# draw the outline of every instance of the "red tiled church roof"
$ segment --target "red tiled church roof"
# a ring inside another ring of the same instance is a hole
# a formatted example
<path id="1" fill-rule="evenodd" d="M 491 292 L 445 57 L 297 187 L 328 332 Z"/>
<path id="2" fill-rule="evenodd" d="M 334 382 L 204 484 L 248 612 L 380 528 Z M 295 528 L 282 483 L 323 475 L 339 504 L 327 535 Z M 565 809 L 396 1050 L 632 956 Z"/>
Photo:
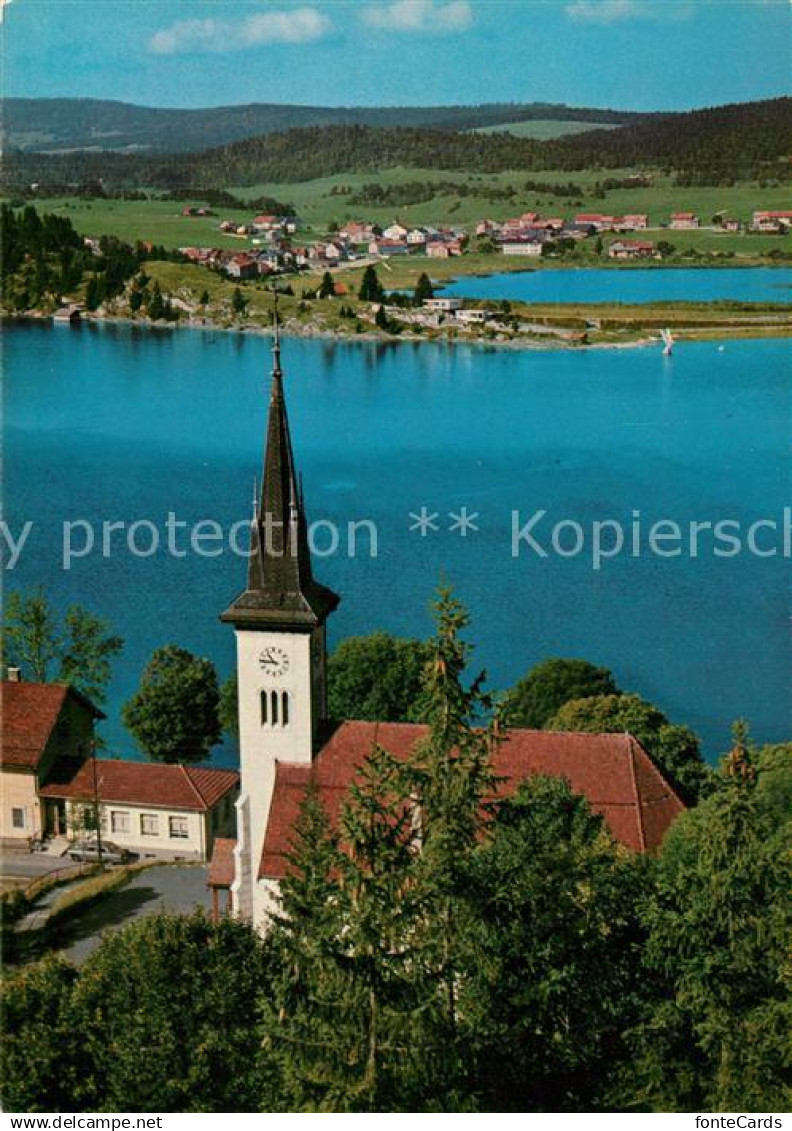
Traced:
<path id="1" fill-rule="evenodd" d="M 215 838 L 214 845 L 207 881 L 208 887 L 229 888 L 233 882 L 235 869 L 233 854 L 236 842 L 233 838 Z"/>
<path id="2" fill-rule="evenodd" d="M 508 796 L 532 773 L 566 778 L 574 792 L 586 797 L 593 811 L 603 816 L 613 836 L 634 851 L 656 850 L 672 821 L 685 807 L 638 741 L 628 734 L 561 733 L 514 729 L 498 749 L 492 762 L 497 776 L 504 779 L 500 787 L 501 796 Z M 258 878 L 283 878 L 287 866 L 285 856 L 291 845 L 291 832 L 310 780 L 316 783 L 321 800 L 331 820 L 336 820 L 350 783 L 376 743 L 395 757 L 405 758 L 427 731 L 426 726 L 411 724 L 348 722 L 342 724 L 318 755 L 312 766 L 277 763 L 275 783 Z"/>
<path id="3" fill-rule="evenodd" d="M 181 809 L 205 812 L 239 782 L 238 771 L 168 764 L 144 763 L 110 759 L 96 759 L 98 791 L 101 801 L 142 805 L 158 808 Z M 89 760 L 77 766 L 64 763 L 55 769 L 55 775 L 38 791 L 45 797 L 84 799 L 94 796 L 93 762 Z"/>

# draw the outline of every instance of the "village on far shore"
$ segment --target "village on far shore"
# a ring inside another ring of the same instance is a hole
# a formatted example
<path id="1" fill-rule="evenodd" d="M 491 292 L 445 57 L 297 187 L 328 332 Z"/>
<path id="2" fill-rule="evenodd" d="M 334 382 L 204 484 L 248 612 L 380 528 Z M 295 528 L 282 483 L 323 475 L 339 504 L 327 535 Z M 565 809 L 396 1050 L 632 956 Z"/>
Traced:
<path id="1" fill-rule="evenodd" d="M 54 321 L 76 323 L 87 313 L 89 318 L 161 321 L 201 328 L 268 331 L 275 292 L 282 297 L 282 324 L 286 334 L 314 337 L 419 337 L 444 341 L 475 340 L 524 348 L 635 345 L 664 341 L 671 330 L 676 338 L 789 336 L 792 331 L 788 309 L 773 303 L 712 303 L 700 302 L 632 304 L 608 300 L 561 305 L 527 300 L 494 301 L 444 293 L 442 288 L 455 277 L 489 274 L 502 270 L 534 271 L 538 266 L 575 266 L 569 252 L 584 244 L 592 248 L 584 266 L 680 265 L 678 250 L 670 241 L 675 233 L 710 232 L 779 235 L 786 240 L 792 231 L 792 210 L 756 210 L 748 224 L 718 212 L 707 227 L 694 211 L 678 211 L 653 228 L 646 213 L 612 214 L 579 211 L 570 219 L 527 211 L 503 222 L 485 218 L 470 226 L 408 226 L 396 220 L 385 228 L 365 219 L 330 225 L 331 231 L 308 242 L 297 214 L 261 214 L 246 222 L 217 218 L 218 233 L 245 242 L 244 250 L 182 244 L 168 263 L 151 259 L 118 297 L 87 308 L 77 297 L 55 312 Z M 181 209 L 182 220 L 214 218 L 218 214 L 209 207 L 188 204 Z M 151 302 L 141 300 L 153 284 L 161 296 L 162 311 L 154 314 Z M 84 235 L 83 242 L 97 257 L 102 254 L 102 239 Z M 150 242 L 138 241 L 144 252 L 156 250 Z M 724 252 L 724 262 L 734 263 L 734 252 Z"/>
<path id="2" fill-rule="evenodd" d="M 472 249 L 537 259 L 558 252 L 578 242 L 608 234 L 705 230 L 737 233 L 743 230 L 770 235 L 788 235 L 792 229 L 792 210 L 756 210 L 749 225 L 720 212 L 708 226 L 693 211 L 674 212 L 661 228 L 650 228 L 647 213 L 612 215 L 596 212 L 578 212 L 571 220 L 559 215 L 546 217 L 532 211 L 504 221 L 480 219 L 472 234 L 464 227 L 408 227 L 397 220 L 385 229 L 370 221 L 350 221 L 324 239 L 306 245 L 295 240 L 301 224 L 296 216 L 259 215 L 243 225 L 226 219 L 217 225 L 220 232 L 249 240 L 251 246 L 240 252 L 207 246 L 183 246 L 178 249 L 189 261 L 224 272 L 231 278 L 244 280 L 275 275 L 319 270 L 408 255 L 422 255 L 433 260 L 445 260 L 462 256 Z M 675 250 L 664 240 L 621 238 L 608 244 L 607 258 L 617 261 L 663 259 Z M 210 208 L 186 207 L 181 211 L 184 217 L 212 215 Z"/>

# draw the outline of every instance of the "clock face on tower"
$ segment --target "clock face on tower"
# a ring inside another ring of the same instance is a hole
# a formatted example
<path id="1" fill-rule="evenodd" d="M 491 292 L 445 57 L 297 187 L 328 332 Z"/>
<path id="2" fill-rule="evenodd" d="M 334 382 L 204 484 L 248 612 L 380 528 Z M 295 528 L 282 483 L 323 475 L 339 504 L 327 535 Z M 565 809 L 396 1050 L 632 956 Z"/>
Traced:
<path id="1" fill-rule="evenodd" d="M 271 646 L 263 649 L 259 655 L 259 662 L 260 668 L 270 676 L 279 677 L 285 674 L 289 668 L 289 658 L 285 651 L 275 646 Z"/>

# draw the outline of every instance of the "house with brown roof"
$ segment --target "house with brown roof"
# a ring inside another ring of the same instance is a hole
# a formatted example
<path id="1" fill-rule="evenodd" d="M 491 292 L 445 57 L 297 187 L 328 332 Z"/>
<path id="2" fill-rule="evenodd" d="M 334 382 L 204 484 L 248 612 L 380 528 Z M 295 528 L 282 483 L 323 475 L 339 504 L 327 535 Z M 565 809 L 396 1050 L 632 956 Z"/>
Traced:
<path id="1" fill-rule="evenodd" d="M 792 210 L 760 210 L 753 213 L 752 226 L 755 231 L 779 234 L 792 230 Z"/>
<path id="2" fill-rule="evenodd" d="M 612 242 L 608 250 L 608 255 L 610 259 L 624 260 L 650 258 L 655 254 L 655 245 L 652 241 L 629 240 L 620 240 Z"/>
<path id="3" fill-rule="evenodd" d="M 239 787 L 239 775 L 235 770 L 176 764 L 144 763 L 115 759 L 90 759 L 78 765 L 62 762 L 56 765 L 39 793 L 45 805 L 59 808 L 68 834 L 79 836 L 83 830 L 94 827 L 98 807 L 101 832 L 110 841 L 141 856 L 161 856 L 199 861 L 210 858 L 216 837 L 234 836 L 235 828 L 235 805 Z"/>
<path id="4" fill-rule="evenodd" d="M 258 266 L 256 260 L 252 256 L 247 253 L 241 253 L 231 257 L 225 265 L 226 272 L 230 277 L 240 279 L 247 279 L 255 277 L 258 273 Z"/>
<path id="5" fill-rule="evenodd" d="M 4 848 L 27 847 L 30 840 L 53 831 L 54 815 L 41 799 L 40 789 L 58 763 L 66 759 L 78 765 L 87 758 L 92 748 L 95 720 L 105 717 L 89 700 L 75 690 L 61 685 L 23 682 L 18 668 L 9 668 L 8 677 L 0 688 L 0 720 L 2 724 L 2 740 L 0 744 L 0 788 L 3 794 L 0 809 L 0 841 Z"/>
<path id="6" fill-rule="evenodd" d="M 23 682 L 17 669 L 10 669 L 11 679 L 2 682 L 0 705 L 2 713 L 2 745 L 0 749 L 0 777 L 1 781 L 0 834 L 4 847 L 26 848 L 31 839 L 41 837 L 78 837 L 95 827 L 97 810 L 102 833 L 111 841 L 141 855 L 161 855 L 200 860 L 210 856 L 215 837 L 235 834 L 235 803 L 239 787 L 239 774 L 235 770 L 138 762 L 92 757 L 95 721 L 105 716 L 77 690 L 57 684 Z"/>
<path id="7" fill-rule="evenodd" d="M 672 214 L 669 227 L 676 230 L 691 230 L 700 228 L 700 221 L 697 215 L 691 212 L 677 212 Z"/>
<path id="8" fill-rule="evenodd" d="M 648 226 L 648 214 L 627 214 L 616 218 L 618 230 L 623 231 L 645 230 Z"/>
<path id="9" fill-rule="evenodd" d="M 274 360 L 261 491 L 252 524 L 246 586 L 220 617 L 236 631 L 241 779 L 237 815 L 237 837 L 218 839 L 209 874 L 216 914 L 222 908 L 267 929 L 287 863 L 300 804 L 313 783 L 331 821 L 336 819 L 347 791 L 376 744 L 404 759 L 428 731 L 421 725 L 345 721 L 328 735 L 326 622 L 339 604 L 339 597 L 314 579 L 308 540 L 308 524 L 294 458 L 284 395 L 277 320 L 272 351 Z M 636 853 L 656 851 L 670 825 L 685 806 L 638 740 L 627 734 L 570 734 L 516 729 L 493 748 L 493 762 L 502 796 L 507 796 L 532 774 L 561 776 L 602 816 L 615 839 Z"/>

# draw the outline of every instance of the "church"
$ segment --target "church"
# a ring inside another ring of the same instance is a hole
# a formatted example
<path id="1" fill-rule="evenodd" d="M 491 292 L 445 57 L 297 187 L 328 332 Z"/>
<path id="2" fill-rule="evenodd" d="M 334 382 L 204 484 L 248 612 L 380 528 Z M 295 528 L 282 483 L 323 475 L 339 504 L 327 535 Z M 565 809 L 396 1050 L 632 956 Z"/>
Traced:
<path id="1" fill-rule="evenodd" d="M 216 914 L 222 910 L 251 921 L 262 933 L 276 904 L 279 880 L 285 875 L 292 830 L 309 783 L 313 782 L 331 821 L 336 819 L 350 783 L 376 744 L 395 757 L 406 757 L 428 730 L 424 725 L 328 720 L 327 706 L 326 625 L 341 599 L 313 577 L 304 499 L 294 459 L 285 399 L 277 321 L 273 347 L 273 364 L 262 481 L 251 527 L 251 545 L 246 586 L 220 617 L 236 634 L 241 772 L 236 838 L 216 839 L 209 874 Z M 615 838 L 635 852 L 654 852 L 684 804 L 639 742 L 629 734 L 559 733 L 516 729 L 509 732 L 493 757 L 503 793 L 513 792 L 528 775 L 538 773 L 566 778 L 574 791 L 586 797 L 593 811 L 602 815 Z"/>

